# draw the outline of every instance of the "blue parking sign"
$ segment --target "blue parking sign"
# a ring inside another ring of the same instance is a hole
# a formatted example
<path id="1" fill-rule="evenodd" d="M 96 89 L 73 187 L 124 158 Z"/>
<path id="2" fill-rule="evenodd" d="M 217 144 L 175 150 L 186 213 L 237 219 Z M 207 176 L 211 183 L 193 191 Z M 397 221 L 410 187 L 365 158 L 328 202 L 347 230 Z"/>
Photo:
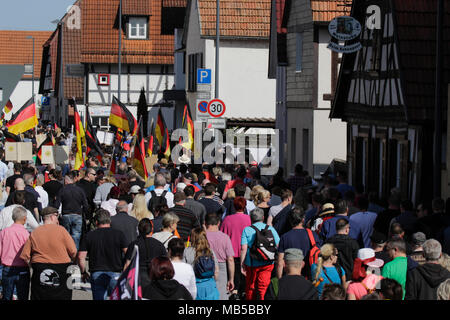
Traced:
<path id="1" fill-rule="evenodd" d="M 211 84 L 211 69 L 197 69 L 197 83 L 200 84 Z"/>

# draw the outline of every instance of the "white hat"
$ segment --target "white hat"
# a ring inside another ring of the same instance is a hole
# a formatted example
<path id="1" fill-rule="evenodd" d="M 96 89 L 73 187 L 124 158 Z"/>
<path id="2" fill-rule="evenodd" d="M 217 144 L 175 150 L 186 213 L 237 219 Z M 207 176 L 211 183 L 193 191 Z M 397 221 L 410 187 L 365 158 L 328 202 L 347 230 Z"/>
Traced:
<path id="1" fill-rule="evenodd" d="M 357 258 L 358 258 L 363 261 L 364 264 L 370 267 L 379 268 L 383 266 L 384 265 L 384 261 L 380 259 L 375 258 L 375 252 L 373 249 L 369 248 L 358 249 Z M 366 259 L 374 259 L 371 261 L 365 261 L 363 260 L 368 260 Z"/>
<path id="2" fill-rule="evenodd" d="M 184 189 L 187 185 L 184 183 L 181 182 L 177 184 L 176 187 L 177 192 L 179 191 L 183 191 Z"/>
<path id="3" fill-rule="evenodd" d="M 178 163 L 183 164 L 188 164 L 192 161 L 191 160 L 186 154 L 184 154 L 178 158 Z"/>
<path id="4" fill-rule="evenodd" d="M 135 194 L 139 193 L 139 192 L 141 189 L 141 187 L 137 185 L 133 185 L 130 189 L 129 193 L 131 194 Z"/>

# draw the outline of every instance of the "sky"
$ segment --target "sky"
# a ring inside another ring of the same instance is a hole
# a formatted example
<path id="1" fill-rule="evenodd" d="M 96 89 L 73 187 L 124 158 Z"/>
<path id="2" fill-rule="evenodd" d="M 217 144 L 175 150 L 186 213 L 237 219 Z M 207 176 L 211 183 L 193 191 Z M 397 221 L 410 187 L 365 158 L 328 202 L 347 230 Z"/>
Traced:
<path id="1" fill-rule="evenodd" d="M 0 0 L 0 30 L 33 30 L 50 31 L 55 29 L 57 27 L 50 22 L 62 18 L 69 6 L 73 4 L 77 0 Z"/>

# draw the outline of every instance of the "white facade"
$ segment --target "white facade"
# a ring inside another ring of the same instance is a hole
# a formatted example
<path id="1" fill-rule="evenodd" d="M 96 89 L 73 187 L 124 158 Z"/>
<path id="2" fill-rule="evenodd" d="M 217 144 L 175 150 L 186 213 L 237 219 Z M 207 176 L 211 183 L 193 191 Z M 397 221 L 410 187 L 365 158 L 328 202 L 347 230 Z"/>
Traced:
<path id="1" fill-rule="evenodd" d="M 332 51 L 327 48 L 330 39 L 330 35 L 326 29 L 321 29 L 319 33 L 318 56 L 318 74 L 317 107 L 314 111 L 314 130 L 313 153 L 313 164 L 329 164 L 335 158 L 345 160 L 347 152 L 347 127 L 346 123 L 339 119 L 330 120 L 329 115 L 331 108 L 331 101 L 327 101 L 323 99 L 324 95 L 332 92 L 331 83 L 332 57 Z"/>
<path id="2" fill-rule="evenodd" d="M 137 105 L 142 87 L 145 91 L 147 104 L 150 106 L 159 103 L 163 98 L 163 91 L 171 89 L 174 85 L 173 66 L 147 65 L 122 65 L 120 102 L 126 105 L 135 118 L 137 118 Z M 112 101 L 114 95 L 118 99 L 118 70 L 117 65 L 96 64 L 91 67 L 89 75 L 88 94 L 89 111 L 95 126 L 98 122 L 102 128 L 109 128 L 106 118 L 109 118 Z M 169 129 L 173 128 L 174 108 L 162 108 L 164 118 Z M 105 74 L 109 75 L 109 85 L 99 85 L 98 80 L 99 74 Z M 158 108 L 149 107 L 150 112 L 149 125 L 152 118 L 156 119 L 158 112 Z M 80 114 L 84 108 L 80 108 Z M 100 120 L 94 118 L 104 118 Z"/>
<path id="3" fill-rule="evenodd" d="M 9 120 L 15 112 L 16 112 L 31 98 L 32 94 L 32 79 L 21 79 L 18 83 L 10 97 L 11 102 L 13 105 L 13 109 L 7 114 L 5 114 L 5 120 Z M 34 84 L 34 90 L 36 102 L 38 103 L 40 95 L 38 97 L 37 93 L 39 89 L 39 79 L 35 79 Z"/>
<path id="4" fill-rule="evenodd" d="M 223 118 L 275 118 L 276 80 L 267 78 L 267 63 L 269 55 L 269 40 L 249 39 L 222 39 L 220 40 L 219 59 L 219 97 L 225 104 L 227 108 Z M 200 34 L 199 15 L 195 4 L 192 4 L 190 14 L 186 42 L 186 70 L 189 66 L 189 54 L 203 53 L 203 68 L 212 69 L 210 98 L 215 99 L 215 64 L 216 52 L 215 39 L 202 38 Z M 198 98 L 197 92 L 187 92 L 187 97 L 195 118 Z M 186 82 L 188 84 L 189 73 L 186 71 Z"/>

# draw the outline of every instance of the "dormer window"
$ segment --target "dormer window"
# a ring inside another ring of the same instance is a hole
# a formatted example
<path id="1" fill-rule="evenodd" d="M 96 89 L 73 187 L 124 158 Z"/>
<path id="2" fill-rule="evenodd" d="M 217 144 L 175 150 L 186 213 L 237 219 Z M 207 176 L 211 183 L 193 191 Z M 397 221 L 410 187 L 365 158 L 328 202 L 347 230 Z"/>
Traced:
<path id="1" fill-rule="evenodd" d="M 148 22 L 148 18 L 146 17 L 129 17 L 128 24 L 128 39 L 147 39 Z"/>

